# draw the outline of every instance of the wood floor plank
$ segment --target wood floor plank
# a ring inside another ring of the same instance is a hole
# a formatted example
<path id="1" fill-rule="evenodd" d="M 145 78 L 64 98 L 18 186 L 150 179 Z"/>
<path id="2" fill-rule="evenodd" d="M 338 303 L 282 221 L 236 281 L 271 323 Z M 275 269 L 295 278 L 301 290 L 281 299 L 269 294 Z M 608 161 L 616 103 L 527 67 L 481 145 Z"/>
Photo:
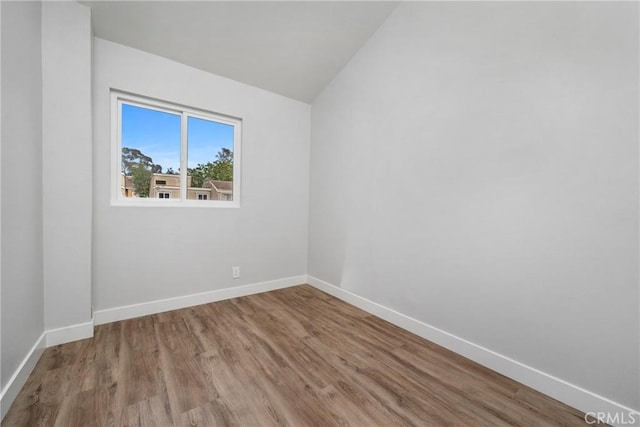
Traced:
<path id="1" fill-rule="evenodd" d="M 3 421 L 1 426 L 109 426 L 401 426 L 585 426 L 584 414 L 555 400 L 307 285 L 290 288 L 97 326 L 93 338 L 49 348 L 44 353 Z"/>

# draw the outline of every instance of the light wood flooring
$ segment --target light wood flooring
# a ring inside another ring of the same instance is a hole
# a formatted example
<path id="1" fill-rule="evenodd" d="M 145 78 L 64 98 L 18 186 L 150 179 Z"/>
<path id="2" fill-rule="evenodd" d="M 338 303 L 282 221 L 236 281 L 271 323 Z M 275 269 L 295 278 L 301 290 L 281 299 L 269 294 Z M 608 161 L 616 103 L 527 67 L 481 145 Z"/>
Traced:
<path id="1" fill-rule="evenodd" d="M 291 288 L 97 326 L 94 338 L 47 348 L 1 426 L 268 426 L 272 425 L 301 426 L 445 426 L 483 425 L 560 426 L 585 425 L 584 414 L 428 341 L 418 337 L 307 285 Z"/>

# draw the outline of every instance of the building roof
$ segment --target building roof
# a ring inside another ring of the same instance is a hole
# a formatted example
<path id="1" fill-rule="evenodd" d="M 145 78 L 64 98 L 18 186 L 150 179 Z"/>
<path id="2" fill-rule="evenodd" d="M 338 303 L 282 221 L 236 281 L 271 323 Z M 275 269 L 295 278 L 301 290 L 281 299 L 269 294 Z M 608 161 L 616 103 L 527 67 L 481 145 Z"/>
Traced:
<path id="1" fill-rule="evenodd" d="M 226 194 L 232 194 L 233 188 L 233 182 L 231 181 L 208 180 L 207 180 L 205 183 L 205 186 L 209 186 L 214 189 L 219 193 Z"/>
<path id="2" fill-rule="evenodd" d="M 207 181 L 210 182 L 219 190 L 232 190 L 233 188 L 233 182 L 231 181 L 210 180 L 209 180 Z"/>

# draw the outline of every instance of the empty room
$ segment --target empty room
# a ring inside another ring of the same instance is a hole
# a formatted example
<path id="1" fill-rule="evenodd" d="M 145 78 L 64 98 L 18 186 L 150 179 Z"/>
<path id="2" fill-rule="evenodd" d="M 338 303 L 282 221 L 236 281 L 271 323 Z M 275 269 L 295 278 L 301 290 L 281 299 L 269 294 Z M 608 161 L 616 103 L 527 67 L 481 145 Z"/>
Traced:
<path id="1" fill-rule="evenodd" d="M 640 2 L 467 1 L 0 1 L 0 413 L 2 426 L 507 426 L 640 426 Z"/>

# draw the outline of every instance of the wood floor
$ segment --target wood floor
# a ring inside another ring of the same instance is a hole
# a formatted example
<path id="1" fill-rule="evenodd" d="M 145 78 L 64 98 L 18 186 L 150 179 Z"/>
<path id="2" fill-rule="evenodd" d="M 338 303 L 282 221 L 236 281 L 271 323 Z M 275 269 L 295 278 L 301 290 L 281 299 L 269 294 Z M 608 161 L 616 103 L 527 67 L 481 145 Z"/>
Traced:
<path id="1" fill-rule="evenodd" d="M 363 426 L 520 425 L 524 426 L 585 425 L 584 414 L 304 284 L 296 287 L 97 326 L 94 338 L 48 348 L 3 421 L 1 426 L 262 426 L 277 425 L 300 426 Z"/>

